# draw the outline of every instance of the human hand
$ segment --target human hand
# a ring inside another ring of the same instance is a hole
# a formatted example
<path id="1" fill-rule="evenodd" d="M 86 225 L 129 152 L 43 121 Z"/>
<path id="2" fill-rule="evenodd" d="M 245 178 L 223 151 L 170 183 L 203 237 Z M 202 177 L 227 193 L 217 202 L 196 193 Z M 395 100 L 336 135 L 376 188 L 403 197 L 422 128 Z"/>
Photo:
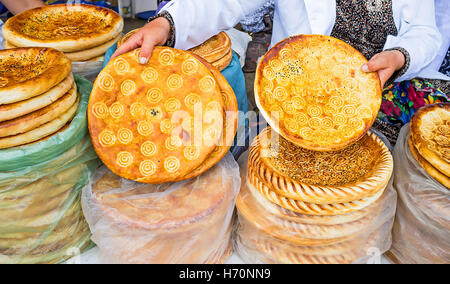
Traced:
<path id="1" fill-rule="evenodd" d="M 170 30 L 170 23 L 165 17 L 161 17 L 154 20 L 147 24 L 133 35 L 123 44 L 118 48 L 112 56 L 112 59 L 128 52 L 137 48 L 141 47 L 139 63 L 143 64 L 147 64 L 152 54 L 154 47 L 160 45 L 164 45 L 167 41 L 169 36 Z"/>
<path id="2" fill-rule="evenodd" d="M 370 59 L 368 63 L 363 65 L 361 69 L 364 72 L 378 72 L 380 79 L 382 88 L 388 79 L 397 71 L 403 68 L 406 59 L 402 52 L 395 50 L 390 50 L 388 51 L 384 51 L 375 55 Z"/>

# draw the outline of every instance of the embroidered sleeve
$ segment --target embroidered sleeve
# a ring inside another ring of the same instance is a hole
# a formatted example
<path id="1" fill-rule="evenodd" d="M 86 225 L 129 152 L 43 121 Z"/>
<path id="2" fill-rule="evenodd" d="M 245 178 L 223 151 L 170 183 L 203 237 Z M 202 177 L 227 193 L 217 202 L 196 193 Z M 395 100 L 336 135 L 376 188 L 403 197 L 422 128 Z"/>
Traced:
<path id="1" fill-rule="evenodd" d="M 162 17 L 168 20 L 170 25 L 170 30 L 168 39 L 166 43 L 165 42 L 165 46 L 172 47 L 176 46 L 175 45 L 175 25 L 172 17 L 169 12 L 165 11 L 163 11 L 157 15 L 148 19 L 148 22 L 150 22 L 158 18 Z"/>
<path id="2" fill-rule="evenodd" d="M 386 85 L 392 84 L 396 79 L 404 75 L 408 70 L 410 65 L 411 59 L 409 52 L 405 49 L 400 47 L 397 47 L 393 48 L 384 50 L 386 51 L 395 50 L 399 51 L 404 55 L 405 59 L 405 63 L 401 69 L 395 72 L 392 76 L 386 83 Z"/>

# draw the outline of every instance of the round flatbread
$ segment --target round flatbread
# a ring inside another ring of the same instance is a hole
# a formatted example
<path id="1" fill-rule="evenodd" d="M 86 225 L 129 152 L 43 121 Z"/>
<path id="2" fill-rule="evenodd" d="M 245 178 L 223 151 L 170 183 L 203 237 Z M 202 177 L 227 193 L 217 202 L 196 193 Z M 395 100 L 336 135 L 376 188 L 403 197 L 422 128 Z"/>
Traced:
<path id="1" fill-rule="evenodd" d="M 223 104 L 220 89 L 213 74 L 194 57 L 187 52 L 166 47 L 156 47 L 148 64 L 143 66 L 139 62 L 139 48 L 110 62 L 95 81 L 88 108 L 89 128 L 95 150 L 106 166 L 119 176 L 144 183 L 161 183 L 181 180 L 194 169 L 198 168 L 218 144 L 223 131 Z"/>
<path id="2" fill-rule="evenodd" d="M 412 139 L 412 135 L 408 140 L 409 147 L 411 152 L 413 156 L 416 160 L 429 175 L 448 189 L 450 189 L 450 178 L 435 168 L 425 159 L 421 156 L 415 147 Z"/>
<path id="3" fill-rule="evenodd" d="M 71 88 L 76 89 L 74 82 L 73 74 L 71 74 L 60 83 L 45 93 L 41 95 L 31 98 L 27 100 L 11 104 L 4 105 L 0 105 L 0 122 L 10 120 L 26 115 L 43 108 L 55 102 L 68 92 Z"/>
<path id="4" fill-rule="evenodd" d="M 343 150 L 332 152 L 316 152 L 299 147 L 273 132 L 270 127 L 261 132 L 250 147 L 249 162 L 249 168 L 252 168 L 259 179 L 270 187 L 278 195 L 292 199 L 309 203 L 318 204 L 343 203 L 362 199 L 375 194 L 385 189 L 392 175 L 393 169 L 393 159 L 391 153 L 382 141 L 374 133 L 369 133 L 356 143 Z"/>
<path id="5" fill-rule="evenodd" d="M 28 132 L 18 135 L 0 138 L 0 149 L 9 148 L 27 144 L 37 141 L 52 134 L 56 132 L 66 125 L 75 115 L 78 108 L 79 100 L 78 96 L 77 100 L 70 109 L 59 117 Z"/>
<path id="6" fill-rule="evenodd" d="M 23 48 L 0 50 L 0 105 L 13 103 L 21 101 L 43 94 L 64 80 L 71 73 L 71 62 L 64 54 L 56 50 L 47 48 L 38 48 L 33 47 L 29 48 Z"/>
<path id="7" fill-rule="evenodd" d="M 270 201 L 288 210 L 307 215 L 324 216 L 333 216 L 346 214 L 363 209 L 373 204 L 380 199 L 384 192 L 385 188 L 383 188 L 371 195 L 359 200 L 350 201 L 343 203 L 317 204 L 300 201 L 284 197 L 278 194 L 258 178 L 256 174 L 249 167 L 249 179 L 252 185 L 264 196 Z"/>
<path id="8" fill-rule="evenodd" d="M 73 106 L 78 97 L 77 92 L 76 86 L 74 85 L 71 90 L 55 102 L 41 109 L 28 114 L 17 118 L 12 120 L 6 121 L 0 123 L 0 137 L 12 136 L 27 132 L 49 122 L 65 113 L 71 106 Z"/>
<path id="9" fill-rule="evenodd" d="M 115 12 L 106 8 L 91 5 L 79 4 L 74 5 L 58 4 L 28 10 L 9 19 L 5 24 L 2 31 L 4 37 L 10 44 L 21 47 L 32 46 L 51 47 L 64 52 L 71 52 L 84 50 L 101 45 L 119 36 L 123 28 L 123 19 Z"/>
<path id="10" fill-rule="evenodd" d="M 233 90 L 223 75 L 203 59 L 196 55 L 195 55 L 197 59 L 205 65 L 211 72 L 214 76 L 221 91 L 222 97 L 222 101 L 224 106 L 225 116 L 223 123 L 223 132 L 220 143 L 200 166 L 184 177 L 187 179 L 200 175 L 209 169 L 221 160 L 229 150 L 233 142 L 237 132 L 238 114 L 238 106 L 236 97 Z"/>
<path id="11" fill-rule="evenodd" d="M 381 85 L 377 72 L 367 73 L 361 71 L 361 66 L 368 62 L 362 54 L 344 42 L 328 36 L 316 35 L 302 35 L 289 38 L 275 45 L 261 60 L 256 71 L 255 88 L 255 99 L 258 107 L 265 118 L 274 129 L 288 140 L 304 148 L 317 151 L 333 151 L 342 149 L 356 142 L 369 130 L 375 120 L 381 105 Z"/>
<path id="12" fill-rule="evenodd" d="M 418 110 L 414 115 L 410 123 L 412 140 L 417 151 L 423 159 L 424 159 L 433 167 L 441 172 L 445 176 L 450 177 L 450 103 L 443 103 L 439 104 L 429 105 Z"/>
<path id="13" fill-rule="evenodd" d="M 225 57 L 230 52 L 231 48 L 231 40 L 225 32 L 222 32 L 209 39 L 202 44 L 189 50 L 191 52 L 201 57 L 207 61 L 207 62 L 212 63 L 217 61 Z"/>
<path id="14" fill-rule="evenodd" d="M 230 50 L 224 57 L 212 63 L 212 65 L 218 69 L 220 71 L 222 71 L 226 69 L 230 64 L 232 60 L 233 56 L 233 50 Z"/>
<path id="15" fill-rule="evenodd" d="M 304 215 L 296 220 L 292 218 L 288 220 L 280 217 L 269 215 L 270 213 L 260 205 L 259 198 L 265 198 L 254 186 L 248 183 L 245 187 L 240 190 L 244 191 L 239 195 L 237 202 L 237 207 L 240 214 L 249 222 L 260 230 L 276 238 L 300 245 L 313 245 L 334 244 L 353 239 L 359 235 L 369 230 L 373 230 L 373 228 L 387 221 L 379 216 L 381 202 L 367 209 L 368 213 L 365 217 L 344 223 L 336 224 L 318 224 L 304 223 L 305 219 L 311 218 L 312 223 L 314 219 L 321 219 L 326 220 L 328 216 L 318 216 Z M 254 196 L 259 195 L 258 200 Z"/>
<path id="16" fill-rule="evenodd" d="M 89 49 L 81 51 L 75 52 L 66 52 L 65 54 L 70 60 L 74 62 L 95 61 L 103 61 L 104 59 L 104 55 L 109 48 L 117 42 L 120 37 L 121 36 L 119 36 L 108 42 L 99 46 Z M 5 49 L 17 48 L 17 47 L 5 41 L 4 45 Z"/>

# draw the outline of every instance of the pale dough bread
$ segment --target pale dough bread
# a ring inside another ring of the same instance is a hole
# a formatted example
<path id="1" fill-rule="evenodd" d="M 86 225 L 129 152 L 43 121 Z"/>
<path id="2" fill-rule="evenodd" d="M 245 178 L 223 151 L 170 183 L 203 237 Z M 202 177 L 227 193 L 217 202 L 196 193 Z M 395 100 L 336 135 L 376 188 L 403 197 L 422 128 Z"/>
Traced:
<path id="1" fill-rule="evenodd" d="M 76 103 L 66 112 L 59 117 L 55 119 L 28 132 L 21 134 L 4 138 L 0 138 L 0 149 L 15 147 L 33 142 L 48 136 L 56 132 L 67 124 L 75 115 L 78 108 L 79 98 L 78 98 Z"/>
<path id="2" fill-rule="evenodd" d="M 0 52 L 0 105 L 5 104 L 9 104 L 21 101 L 43 94 L 64 80 L 70 74 L 72 66 L 70 61 L 63 53 L 53 49 L 47 48 L 32 47 L 28 48 L 21 48 L 2 50 Z"/>
<path id="3" fill-rule="evenodd" d="M 6 121 L 0 123 L 0 137 L 12 136 L 27 132 L 49 122 L 65 113 L 74 104 L 77 99 L 77 93 L 76 86 L 72 86 L 72 89 L 59 99 L 55 102 L 43 108 L 18 118 L 12 120 Z"/>
<path id="4" fill-rule="evenodd" d="M 56 101 L 69 91 L 72 88 L 77 88 L 74 84 L 74 79 L 72 74 L 71 74 L 60 83 L 45 93 L 41 95 L 31 98 L 27 100 L 11 104 L 4 105 L 0 105 L 0 122 L 17 118 L 28 114 L 35 111 L 43 108 L 51 104 Z"/>
<path id="5" fill-rule="evenodd" d="M 72 5 L 61 4 L 59 5 L 53 5 L 32 9 L 19 14 L 9 19 L 5 24 L 2 31 L 4 37 L 10 44 L 21 47 L 31 46 L 50 47 L 65 52 L 71 52 L 84 50 L 98 46 L 115 38 L 122 32 L 123 26 L 123 19 L 116 13 L 110 9 L 89 5 L 80 4 Z"/>

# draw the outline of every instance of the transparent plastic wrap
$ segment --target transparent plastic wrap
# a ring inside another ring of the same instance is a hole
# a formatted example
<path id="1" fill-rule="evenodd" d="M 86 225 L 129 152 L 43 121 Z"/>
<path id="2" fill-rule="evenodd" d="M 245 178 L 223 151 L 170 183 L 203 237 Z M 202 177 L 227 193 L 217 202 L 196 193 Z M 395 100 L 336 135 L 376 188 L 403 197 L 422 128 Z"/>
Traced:
<path id="1" fill-rule="evenodd" d="M 245 263 L 365 263 L 376 255 L 380 256 L 391 247 L 391 233 L 396 207 L 396 194 L 394 190 L 388 188 L 379 200 L 362 210 L 343 215 L 333 216 L 313 216 L 300 214 L 284 209 L 269 201 L 256 190 L 252 189 L 252 185 L 247 178 L 247 166 L 246 159 L 247 155 L 243 155 L 240 160 L 242 185 L 240 194 L 238 198 L 238 220 L 235 225 L 233 233 L 235 251 L 239 253 Z"/>
<path id="2" fill-rule="evenodd" d="M 431 177 L 420 165 L 413 156 L 409 147 L 408 141 L 410 133 L 410 129 L 409 125 L 405 125 L 401 130 L 397 144 L 394 151 L 395 166 L 394 167 L 395 177 L 393 186 L 397 190 L 399 197 L 398 207 L 393 232 L 393 245 L 390 251 L 390 256 L 395 262 L 404 263 L 450 263 L 450 191 Z"/>
<path id="3" fill-rule="evenodd" d="M 90 231 L 81 211 L 81 190 L 87 183 L 93 173 L 100 163 L 93 149 L 90 138 L 87 134 L 80 142 L 58 157 L 42 161 L 34 165 L 8 172 L 4 171 L 0 172 L 0 263 L 60 263 L 87 248 L 90 244 Z"/>
<path id="4" fill-rule="evenodd" d="M 97 60 L 81 62 L 72 62 L 72 71 L 75 75 L 82 76 L 86 78 L 90 81 L 93 82 L 103 68 L 103 65 L 104 61 L 102 58 L 101 60 Z"/>
<path id="5" fill-rule="evenodd" d="M 76 145 L 88 133 L 87 124 L 87 109 L 90 93 L 92 89 L 92 83 L 81 77 L 75 75 L 75 80 L 80 98 L 79 106 L 75 116 L 66 130 L 57 133 L 43 141 L 23 146 L 0 150 L 0 176 L 2 171 L 9 172 L 15 171 L 20 172 L 16 175 L 20 176 L 27 167 L 32 166 L 31 172 L 37 173 L 34 167 L 40 162 L 52 159 L 62 154 Z"/>
<path id="6" fill-rule="evenodd" d="M 181 182 L 156 185 L 138 183 L 120 178 L 104 167 L 98 170 L 89 184 L 83 189 L 82 200 L 83 211 L 93 234 L 92 240 L 99 246 L 99 258 L 102 263 L 221 263 L 231 254 L 231 227 L 235 201 L 241 184 L 238 165 L 229 152 L 218 164 L 204 174 L 196 178 Z"/>

